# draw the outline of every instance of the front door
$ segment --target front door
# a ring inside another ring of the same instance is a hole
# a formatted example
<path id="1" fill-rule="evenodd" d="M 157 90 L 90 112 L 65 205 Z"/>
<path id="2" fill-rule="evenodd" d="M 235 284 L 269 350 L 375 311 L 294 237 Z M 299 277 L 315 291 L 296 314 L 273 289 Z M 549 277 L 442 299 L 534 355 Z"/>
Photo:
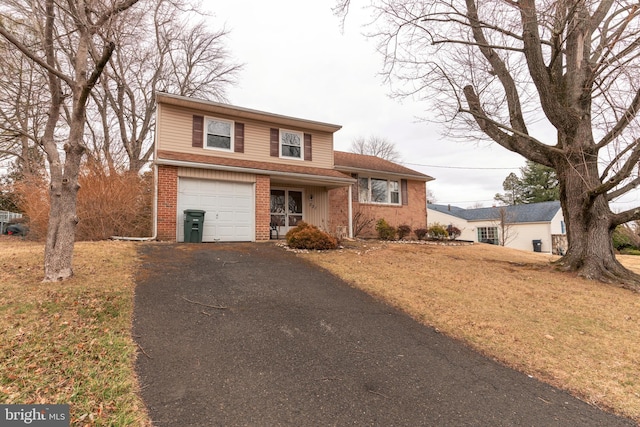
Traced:
<path id="1" fill-rule="evenodd" d="M 270 198 L 271 226 L 278 226 L 279 235 L 283 236 L 287 233 L 289 229 L 295 227 L 303 218 L 303 194 L 301 190 L 278 189 L 271 189 Z"/>

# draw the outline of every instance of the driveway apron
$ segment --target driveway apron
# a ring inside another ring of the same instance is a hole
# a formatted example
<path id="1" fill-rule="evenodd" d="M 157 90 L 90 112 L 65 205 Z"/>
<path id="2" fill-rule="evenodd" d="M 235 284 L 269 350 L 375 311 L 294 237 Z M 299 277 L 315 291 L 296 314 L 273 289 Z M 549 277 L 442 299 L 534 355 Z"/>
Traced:
<path id="1" fill-rule="evenodd" d="M 137 274 L 133 332 L 140 349 L 136 362 L 143 398 L 155 426 L 591 426 L 633 426 L 632 421 L 605 413 L 559 390 L 496 363 L 347 284 L 331 274 L 270 243 L 208 244 L 177 244 L 155 243 L 140 246 L 142 265 Z"/>

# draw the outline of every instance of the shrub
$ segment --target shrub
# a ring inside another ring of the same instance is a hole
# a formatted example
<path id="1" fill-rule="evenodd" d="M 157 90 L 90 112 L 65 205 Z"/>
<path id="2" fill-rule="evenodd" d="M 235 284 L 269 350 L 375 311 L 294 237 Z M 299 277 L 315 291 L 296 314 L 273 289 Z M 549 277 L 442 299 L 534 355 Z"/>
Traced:
<path id="1" fill-rule="evenodd" d="M 414 234 L 415 234 L 418 240 L 422 240 L 426 237 L 428 232 L 427 229 L 421 228 L 414 230 Z"/>
<path id="2" fill-rule="evenodd" d="M 627 228 L 621 225 L 616 227 L 612 235 L 613 245 L 619 251 L 624 249 L 631 248 L 635 248 L 634 242 L 632 236 L 635 234 Z"/>
<path id="3" fill-rule="evenodd" d="M 379 239 L 384 240 L 394 240 L 396 235 L 396 229 L 392 226 L 387 223 L 385 219 L 379 219 L 376 224 L 375 228 L 378 234 Z"/>
<path id="4" fill-rule="evenodd" d="M 142 176 L 135 173 L 121 172 L 108 173 L 98 167 L 87 165 L 78 178 L 80 187 L 77 202 L 77 214 L 79 222 L 76 228 L 76 241 L 109 239 L 113 235 L 140 237 L 149 236 L 152 230 L 153 178 L 150 173 Z M 48 183 L 41 179 L 30 179 L 16 183 L 16 191 L 19 195 L 19 207 L 29 219 L 30 239 L 44 239 L 47 233 L 49 205 Z"/>
<path id="5" fill-rule="evenodd" d="M 624 255 L 633 255 L 637 256 L 640 255 L 640 250 L 632 248 L 625 248 L 621 250 L 620 249 L 620 253 Z"/>
<path id="6" fill-rule="evenodd" d="M 433 224 L 432 226 L 428 227 L 427 231 L 428 235 L 430 238 L 440 240 L 448 238 L 448 234 L 446 229 L 443 225 L 439 224 Z"/>
<path id="7" fill-rule="evenodd" d="M 449 239 L 454 240 L 460 236 L 461 234 L 461 230 L 458 228 L 452 225 L 449 225 L 446 230 L 448 235 Z"/>
<path id="8" fill-rule="evenodd" d="M 405 224 L 404 224 L 397 226 L 397 231 L 398 239 L 404 239 L 405 237 L 410 235 L 411 231 L 412 231 L 410 226 Z"/>
<path id="9" fill-rule="evenodd" d="M 286 240 L 289 247 L 297 249 L 306 249 L 325 250 L 337 248 L 338 244 L 336 239 L 317 227 L 302 221 L 295 227 L 286 234 Z"/>

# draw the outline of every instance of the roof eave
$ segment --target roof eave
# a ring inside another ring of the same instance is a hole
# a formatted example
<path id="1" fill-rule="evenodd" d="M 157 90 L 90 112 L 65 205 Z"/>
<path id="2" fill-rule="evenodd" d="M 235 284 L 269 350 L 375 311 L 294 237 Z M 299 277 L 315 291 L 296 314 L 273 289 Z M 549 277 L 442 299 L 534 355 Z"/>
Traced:
<path id="1" fill-rule="evenodd" d="M 379 174 L 383 174 L 387 175 L 392 176 L 427 182 L 435 180 L 435 178 L 423 174 L 417 175 L 395 172 L 386 171 L 377 169 L 368 169 L 363 168 L 347 167 L 339 165 L 334 165 L 334 169 L 342 172 L 349 173 L 360 173 Z"/>
<path id="2" fill-rule="evenodd" d="M 225 104 L 211 101 L 192 98 L 160 92 L 156 94 L 156 101 L 160 103 L 194 109 L 210 113 L 225 114 L 248 120 L 265 121 L 284 126 L 303 128 L 311 130 L 334 133 L 343 127 L 340 125 L 326 123 L 282 115 Z"/>

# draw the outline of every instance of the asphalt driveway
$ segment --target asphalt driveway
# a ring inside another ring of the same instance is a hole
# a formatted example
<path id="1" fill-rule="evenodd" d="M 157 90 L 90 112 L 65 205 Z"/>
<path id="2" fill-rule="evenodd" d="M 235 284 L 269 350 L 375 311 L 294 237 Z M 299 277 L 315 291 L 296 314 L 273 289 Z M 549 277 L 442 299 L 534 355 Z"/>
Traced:
<path id="1" fill-rule="evenodd" d="M 503 366 L 418 323 L 402 313 L 348 286 L 343 281 L 270 243 L 240 244 L 152 244 L 141 245 L 142 268 L 137 275 L 133 333 L 141 350 L 136 363 L 144 398 L 155 426 L 594 426 L 634 426 L 631 421 L 608 414 L 563 392 Z"/>

